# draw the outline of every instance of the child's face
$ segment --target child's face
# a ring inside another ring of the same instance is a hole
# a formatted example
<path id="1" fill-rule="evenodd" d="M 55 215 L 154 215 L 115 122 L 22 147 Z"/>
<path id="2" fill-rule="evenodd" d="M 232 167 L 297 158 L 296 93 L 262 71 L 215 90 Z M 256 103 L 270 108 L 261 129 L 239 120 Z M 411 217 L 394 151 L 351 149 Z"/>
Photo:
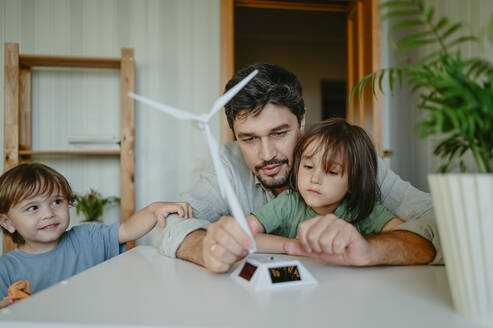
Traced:
<path id="1" fill-rule="evenodd" d="M 314 151 L 314 146 L 312 143 L 304 152 L 301 159 L 297 179 L 297 183 L 298 189 L 305 202 L 316 211 L 320 215 L 331 213 L 335 210 L 348 191 L 349 186 L 348 184 L 347 169 L 342 175 L 343 167 L 343 160 L 341 155 L 335 156 L 333 165 L 327 174 L 323 168 L 321 151 Z M 303 155 L 306 154 L 314 154 L 309 158 Z"/>
<path id="2" fill-rule="evenodd" d="M 69 224 L 69 208 L 67 200 L 57 192 L 50 195 L 40 195 L 25 199 L 10 208 L 6 215 L 2 215 L 1 224 L 11 233 L 16 231 L 25 239 L 25 244 L 21 245 L 20 249 L 28 253 L 43 253 L 55 247 L 58 243 L 59 238 L 66 230 Z"/>

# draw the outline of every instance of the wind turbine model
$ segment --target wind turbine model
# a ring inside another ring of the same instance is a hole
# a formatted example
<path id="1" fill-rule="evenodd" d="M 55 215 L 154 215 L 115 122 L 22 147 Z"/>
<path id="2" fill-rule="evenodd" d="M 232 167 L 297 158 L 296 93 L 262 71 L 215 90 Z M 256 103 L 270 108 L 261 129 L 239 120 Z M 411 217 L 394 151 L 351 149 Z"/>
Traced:
<path id="1" fill-rule="evenodd" d="M 232 214 L 253 242 L 253 247 L 248 251 L 253 254 L 256 250 L 255 239 L 247 223 L 244 213 L 236 196 L 230 182 L 227 177 L 219 157 L 219 148 L 217 143 L 210 130 L 209 122 L 214 115 L 238 93 L 258 72 L 256 69 L 236 85 L 216 100 L 211 110 L 208 114 L 196 115 L 177 109 L 167 105 L 161 104 L 152 100 L 129 92 L 129 96 L 156 109 L 160 110 L 181 120 L 191 120 L 196 122 L 198 126 L 205 134 L 213 162 L 222 196 L 228 201 Z"/>
<path id="2" fill-rule="evenodd" d="M 250 254 L 256 252 L 256 246 L 255 239 L 248 225 L 244 214 L 220 160 L 218 145 L 210 130 L 209 123 L 212 117 L 240 91 L 259 71 L 255 70 L 223 95 L 216 100 L 210 112 L 199 116 L 159 103 L 133 93 L 128 94 L 133 98 L 150 106 L 182 120 L 191 120 L 197 123 L 198 126 L 205 134 L 216 172 L 222 196 L 227 199 L 232 213 L 235 218 L 243 229 L 251 239 L 253 243 L 253 247 L 249 250 Z M 245 286 L 257 290 L 316 284 L 316 280 L 299 260 L 293 260 L 284 255 L 277 255 L 255 254 L 246 258 L 242 265 L 239 265 L 231 274 L 232 279 Z"/>

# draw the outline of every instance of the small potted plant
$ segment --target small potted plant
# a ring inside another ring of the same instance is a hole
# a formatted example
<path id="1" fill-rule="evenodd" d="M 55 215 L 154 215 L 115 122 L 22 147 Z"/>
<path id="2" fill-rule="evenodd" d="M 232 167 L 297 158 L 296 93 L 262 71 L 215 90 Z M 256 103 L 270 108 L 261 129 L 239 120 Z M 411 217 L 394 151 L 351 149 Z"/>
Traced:
<path id="1" fill-rule="evenodd" d="M 442 158 L 445 164 L 440 168 L 441 174 L 428 175 L 445 260 L 447 273 L 454 303 L 457 312 L 475 321 L 488 324 L 493 323 L 493 308 L 490 302 L 493 298 L 493 243 L 491 239 L 493 203 L 493 62 L 482 58 L 465 58 L 459 46 L 467 42 L 477 42 L 481 39 L 464 32 L 464 23 L 452 23 L 448 17 L 434 18 L 434 7 L 423 4 L 423 0 L 392 0 L 381 3 L 382 20 L 393 19 L 391 30 L 403 33 L 397 41 L 390 41 L 402 63 L 400 67 L 385 68 L 369 74 L 356 84 L 350 96 L 359 91 L 360 98 L 366 85 L 371 87 L 375 97 L 378 90 L 382 90 L 382 80 L 387 79 L 391 93 L 405 78 L 411 91 L 419 96 L 418 108 L 425 114 L 416 127 L 422 138 L 435 135 L 441 139 L 434 149 L 434 154 Z M 442 174 L 449 170 L 451 163 L 463 172 L 467 170 L 480 173 Z M 476 169 L 467 168 L 465 159 L 469 156 L 474 159 Z M 493 16 L 488 27 L 488 37 L 493 43 Z M 428 51 L 409 52 L 427 46 Z"/>
<path id="2" fill-rule="evenodd" d="M 104 197 L 98 192 L 91 188 L 89 193 L 82 195 L 75 195 L 75 199 L 74 203 L 77 215 L 81 213 L 85 216 L 85 220 L 81 222 L 101 222 L 99 219 L 102 215 L 105 206 L 114 203 L 120 203 L 120 198 L 112 196 L 110 197 Z"/>

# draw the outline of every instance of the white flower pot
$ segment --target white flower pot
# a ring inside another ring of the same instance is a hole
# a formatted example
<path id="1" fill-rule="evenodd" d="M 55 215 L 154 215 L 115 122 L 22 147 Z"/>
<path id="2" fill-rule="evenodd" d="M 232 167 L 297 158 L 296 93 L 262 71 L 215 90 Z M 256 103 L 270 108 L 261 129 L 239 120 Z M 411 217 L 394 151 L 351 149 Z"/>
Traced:
<path id="1" fill-rule="evenodd" d="M 456 311 L 465 317 L 483 324 L 493 325 L 493 174 L 433 174 L 428 176 L 444 255 L 449 283 Z"/>

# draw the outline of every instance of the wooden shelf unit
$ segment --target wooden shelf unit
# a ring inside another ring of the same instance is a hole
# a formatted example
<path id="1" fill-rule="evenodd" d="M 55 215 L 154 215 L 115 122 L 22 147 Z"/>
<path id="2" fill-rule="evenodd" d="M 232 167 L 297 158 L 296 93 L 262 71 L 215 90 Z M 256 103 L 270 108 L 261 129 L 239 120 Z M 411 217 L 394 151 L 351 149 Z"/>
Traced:
<path id="1" fill-rule="evenodd" d="M 135 211 L 135 184 L 134 180 L 135 172 L 135 101 L 128 96 L 128 92 L 135 92 L 135 63 L 133 49 L 122 47 L 121 58 L 110 58 L 66 56 L 35 55 L 19 54 L 19 43 L 5 43 L 4 52 L 4 172 L 22 162 L 30 162 L 32 155 L 51 156 L 120 156 L 121 182 L 121 221 L 127 220 Z M 32 110 L 31 91 L 32 67 L 68 67 L 106 69 L 119 69 L 121 86 L 120 151 L 38 151 L 32 150 Z M 3 252 L 5 253 L 16 248 L 10 237 L 4 234 L 3 243 Z M 127 243 L 127 249 L 134 248 L 135 241 Z"/>
<path id="2" fill-rule="evenodd" d="M 30 157 L 31 155 L 42 156 L 54 155 L 57 156 L 94 156 L 120 156 L 120 151 L 35 151 L 23 150 L 19 150 L 19 156 L 24 157 Z"/>

